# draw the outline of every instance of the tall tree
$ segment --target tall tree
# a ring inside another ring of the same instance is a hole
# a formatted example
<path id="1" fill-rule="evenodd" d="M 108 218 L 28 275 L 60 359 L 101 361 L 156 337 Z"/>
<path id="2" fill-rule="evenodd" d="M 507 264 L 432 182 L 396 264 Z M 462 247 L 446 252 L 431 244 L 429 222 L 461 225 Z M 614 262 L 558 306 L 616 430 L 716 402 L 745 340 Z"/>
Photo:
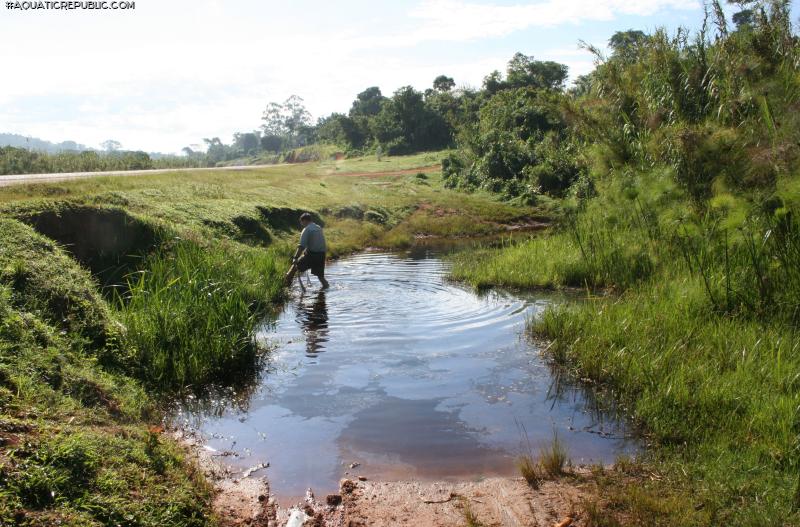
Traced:
<path id="1" fill-rule="evenodd" d="M 370 87 L 357 95 L 356 99 L 353 103 L 349 113 L 350 117 L 359 116 L 376 116 L 380 111 L 382 106 L 388 99 L 382 95 L 381 90 L 377 87 Z"/>
<path id="2" fill-rule="evenodd" d="M 277 153 L 280 152 L 283 146 L 283 140 L 282 136 L 273 134 L 264 134 L 261 138 L 260 142 L 261 144 L 261 148 L 265 151 L 273 153 Z"/>
<path id="3" fill-rule="evenodd" d="M 591 92 L 592 84 L 594 79 L 592 73 L 588 73 L 590 74 L 580 75 L 574 80 L 573 85 L 567 92 L 574 97 L 580 97 L 588 94 Z"/>
<path id="4" fill-rule="evenodd" d="M 755 11 L 751 9 L 743 9 L 738 12 L 733 14 L 732 19 L 738 30 L 746 27 L 752 27 L 755 19 Z"/>
<path id="5" fill-rule="evenodd" d="M 218 136 L 213 138 L 204 138 L 203 140 L 207 147 L 206 154 L 209 160 L 213 163 L 226 160 L 228 151 L 228 148 L 222 142 Z"/>
<path id="6" fill-rule="evenodd" d="M 346 115 L 338 113 L 334 113 L 327 117 L 319 119 L 317 126 L 317 136 L 319 140 L 330 143 L 344 146 L 350 148 L 361 148 L 365 143 L 368 137 L 368 130 L 366 126 L 360 126 L 358 122 L 358 118 L 352 118 Z"/>
<path id="7" fill-rule="evenodd" d="M 258 151 L 260 147 L 260 132 L 252 132 L 240 133 L 238 132 L 234 134 L 233 141 L 233 148 L 244 155 L 250 155 Z"/>
<path id="8" fill-rule="evenodd" d="M 283 104 L 275 102 L 270 102 L 262 115 L 262 121 L 264 121 L 262 128 L 265 135 L 270 135 L 283 136 L 287 134 L 287 130 L 285 124 Z"/>
<path id="9" fill-rule="evenodd" d="M 634 60 L 642 45 L 648 40 L 648 36 L 643 31 L 629 29 L 629 30 L 616 32 L 608 41 L 609 46 L 612 50 L 615 57 L 620 57 L 625 60 Z"/>
<path id="10" fill-rule="evenodd" d="M 561 90 L 568 76 L 568 66 L 552 61 L 536 61 L 533 56 L 528 56 L 517 52 L 508 63 L 506 83 L 509 88 L 515 88 L 530 87 L 542 89 Z"/>
<path id="11" fill-rule="evenodd" d="M 449 92 L 455 87 L 455 83 L 454 79 L 445 75 L 440 75 L 433 80 L 433 86 L 434 90 L 441 92 Z"/>
<path id="12" fill-rule="evenodd" d="M 284 138 L 286 146 L 291 148 L 303 144 L 307 141 L 309 128 L 311 124 L 311 115 L 305 108 L 303 99 L 296 95 L 292 95 L 282 103 L 273 102 L 269 103 L 262 116 L 263 123 L 262 128 L 265 135 L 274 135 Z"/>
<path id="13" fill-rule="evenodd" d="M 102 142 L 101 146 L 106 152 L 111 153 L 118 151 L 122 148 L 121 142 L 111 139 L 109 139 Z"/>
<path id="14" fill-rule="evenodd" d="M 378 141 L 387 147 L 387 152 L 391 154 L 402 153 L 441 148 L 447 145 L 450 141 L 452 133 L 443 117 L 427 105 L 422 93 L 408 85 L 397 90 L 389 101 L 382 108 L 379 114 L 370 121 L 371 130 Z"/>
<path id="15" fill-rule="evenodd" d="M 490 95 L 492 95 L 502 89 L 503 89 L 504 83 L 501 72 L 497 70 L 494 70 L 488 75 L 484 78 L 483 83 L 483 87 L 486 92 Z"/>

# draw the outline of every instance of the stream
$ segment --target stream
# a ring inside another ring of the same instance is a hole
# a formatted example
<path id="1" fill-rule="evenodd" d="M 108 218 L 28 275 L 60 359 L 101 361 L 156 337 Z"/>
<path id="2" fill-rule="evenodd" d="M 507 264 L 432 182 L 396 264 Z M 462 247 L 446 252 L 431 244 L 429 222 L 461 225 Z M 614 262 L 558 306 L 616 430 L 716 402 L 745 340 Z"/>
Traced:
<path id="1" fill-rule="evenodd" d="M 255 387 L 246 393 L 181 404 L 175 420 L 201 434 L 207 447 L 233 468 L 268 478 L 272 492 L 283 502 L 303 495 L 310 486 L 318 495 L 338 490 L 339 478 L 360 476 L 385 480 L 473 479 L 490 476 L 516 476 L 515 457 L 526 450 L 535 453 L 557 433 L 574 463 L 611 462 L 620 454 L 634 454 L 639 446 L 615 412 L 602 409 L 588 389 L 560 377 L 541 355 L 540 349 L 524 335 L 525 322 L 559 297 L 545 294 L 521 295 L 498 291 L 479 294 L 467 287 L 447 280 L 448 262 L 426 248 L 404 253 L 365 252 L 330 264 L 326 274 L 333 287 L 321 292 L 315 276 L 303 295 L 295 281 L 291 298 L 274 320 L 265 323 L 257 336 L 274 348 Z"/>

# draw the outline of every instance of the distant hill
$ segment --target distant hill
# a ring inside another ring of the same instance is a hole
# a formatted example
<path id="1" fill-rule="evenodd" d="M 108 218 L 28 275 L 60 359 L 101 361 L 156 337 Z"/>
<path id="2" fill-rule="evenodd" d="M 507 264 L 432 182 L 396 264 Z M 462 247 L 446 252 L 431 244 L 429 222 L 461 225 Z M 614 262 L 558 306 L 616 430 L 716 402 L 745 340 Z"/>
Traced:
<path id="1" fill-rule="evenodd" d="M 88 146 L 71 141 L 64 141 L 59 143 L 55 143 L 37 138 L 24 136 L 17 134 L 0 133 L 0 147 L 9 146 L 37 151 L 42 151 L 50 153 L 55 153 L 65 151 L 73 151 L 96 150 Z"/>

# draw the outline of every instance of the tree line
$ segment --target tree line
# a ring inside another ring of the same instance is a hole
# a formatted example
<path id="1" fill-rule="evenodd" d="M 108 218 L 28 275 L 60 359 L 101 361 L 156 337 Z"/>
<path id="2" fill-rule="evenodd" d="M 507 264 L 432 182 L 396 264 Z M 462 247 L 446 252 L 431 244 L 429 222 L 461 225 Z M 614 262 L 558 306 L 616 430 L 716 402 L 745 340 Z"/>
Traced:
<path id="1" fill-rule="evenodd" d="M 531 136 L 529 140 L 542 139 L 547 132 L 559 128 L 554 94 L 564 92 L 568 71 L 565 65 L 549 61 L 540 61 L 518 52 L 508 63 L 505 75 L 496 70 L 485 77 L 482 88 L 458 87 L 452 77 L 441 75 L 434 79 L 430 88 L 421 91 L 411 86 L 403 86 L 387 97 L 376 85 L 357 93 L 347 113 L 335 112 L 314 122 L 301 97 L 294 94 L 282 102 L 269 102 L 262 115 L 262 126 L 257 130 L 235 133 L 228 145 L 218 137 L 205 138 L 203 148 L 184 147 L 181 156 L 156 156 L 142 152 L 123 151 L 119 142 L 109 140 L 103 143 L 105 153 L 94 151 L 49 153 L 18 148 L 0 149 L 0 173 L 54 172 L 219 166 L 228 163 L 269 163 L 307 159 L 296 154 L 297 149 L 317 144 L 333 145 L 349 156 L 373 153 L 397 155 L 459 147 L 473 148 L 478 153 L 482 148 L 480 144 L 504 139 L 503 134 L 491 132 L 502 120 L 517 119 L 513 112 L 502 112 L 514 105 L 536 106 L 544 113 L 541 124 L 532 114 L 529 126 L 540 127 L 542 134 Z M 522 170 L 526 157 L 518 151 L 516 161 L 509 164 L 506 170 Z M 555 148 L 549 138 L 549 148 Z"/>
<path id="2" fill-rule="evenodd" d="M 618 178 L 658 167 L 670 172 L 695 205 L 711 198 L 715 187 L 740 190 L 773 189 L 781 174 L 791 173 L 797 150 L 798 123 L 793 109 L 800 95 L 798 42 L 791 20 L 788 0 L 753 1 L 732 2 L 740 6 L 729 23 L 719 2 L 709 2 L 701 28 L 696 34 L 680 28 L 673 35 L 661 28 L 650 34 L 634 30 L 618 32 L 609 40 L 610 56 L 605 56 L 597 47 L 583 44 L 596 58 L 596 68 L 565 90 L 566 66 L 536 61 L 519 54 L 509 62 L 505 77 L 496 71 L 486 77 L 482 91 L 477 94 L 474 113 L 456 131 L 457 151 L 444 159 L 443 170 L 448 186 L 470 189 L 484 188 L 532 203 L 541 195 L 588 197 L 602 178 Z"/>
<path id="3" fill-rule="evenodd" d="M 322 143 L 336 146 L 349 156 L 378 152 L 393 155 L 409 154 L 424 151 L 440 150 L 457 146 L 480 117 L 480 110 L 492 97 L 510 89 L 525 88 L 547 91 L 563 90 L 568 76 L 566 65 L 550 61 L 540 61 L 518 52 L 509 62 L 505 76 L 496 71 L 487 76 L 481 89 L 458 87 L 452 77 L 440 75 L 433 80 L 431 87 L 421 91 L 411 86 L 403 86 L 387 97 L 378 86 L 369 87 L 357 94 L 347 113 L 335 112 L 314 122 L 301 97 L 293 95 L 283 102 L 270 102 L 263 114 L 261 129 L 250 132 L 236 133 L 228 146 L 217 137 L 204 139 L 206 146 L 205 154 L 185 147 L 184 152 L 188 157 L 205 155 L 211 163 L 267 154 L 276 156 L 296 148 Z"/>

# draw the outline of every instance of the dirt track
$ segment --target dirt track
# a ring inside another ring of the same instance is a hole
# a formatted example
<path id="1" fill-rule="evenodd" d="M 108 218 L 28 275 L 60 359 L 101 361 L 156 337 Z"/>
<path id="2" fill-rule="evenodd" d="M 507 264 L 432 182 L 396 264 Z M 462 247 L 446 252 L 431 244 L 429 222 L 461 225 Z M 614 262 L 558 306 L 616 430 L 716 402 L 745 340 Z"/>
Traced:
<path id="1" fill-rule="evenodd" d="M 405 175 L 428 172 L 441 169 L 441 165 L 438 164 L 431 165 L 407 169 L 385 171 L 369 172 L 344 172 L 338 173 L 334 171 L 329 172 L 328 175 L 339 175 L 352 177 L 369 176 L 373 176 L 377 177 L 384 176 Z"/>

